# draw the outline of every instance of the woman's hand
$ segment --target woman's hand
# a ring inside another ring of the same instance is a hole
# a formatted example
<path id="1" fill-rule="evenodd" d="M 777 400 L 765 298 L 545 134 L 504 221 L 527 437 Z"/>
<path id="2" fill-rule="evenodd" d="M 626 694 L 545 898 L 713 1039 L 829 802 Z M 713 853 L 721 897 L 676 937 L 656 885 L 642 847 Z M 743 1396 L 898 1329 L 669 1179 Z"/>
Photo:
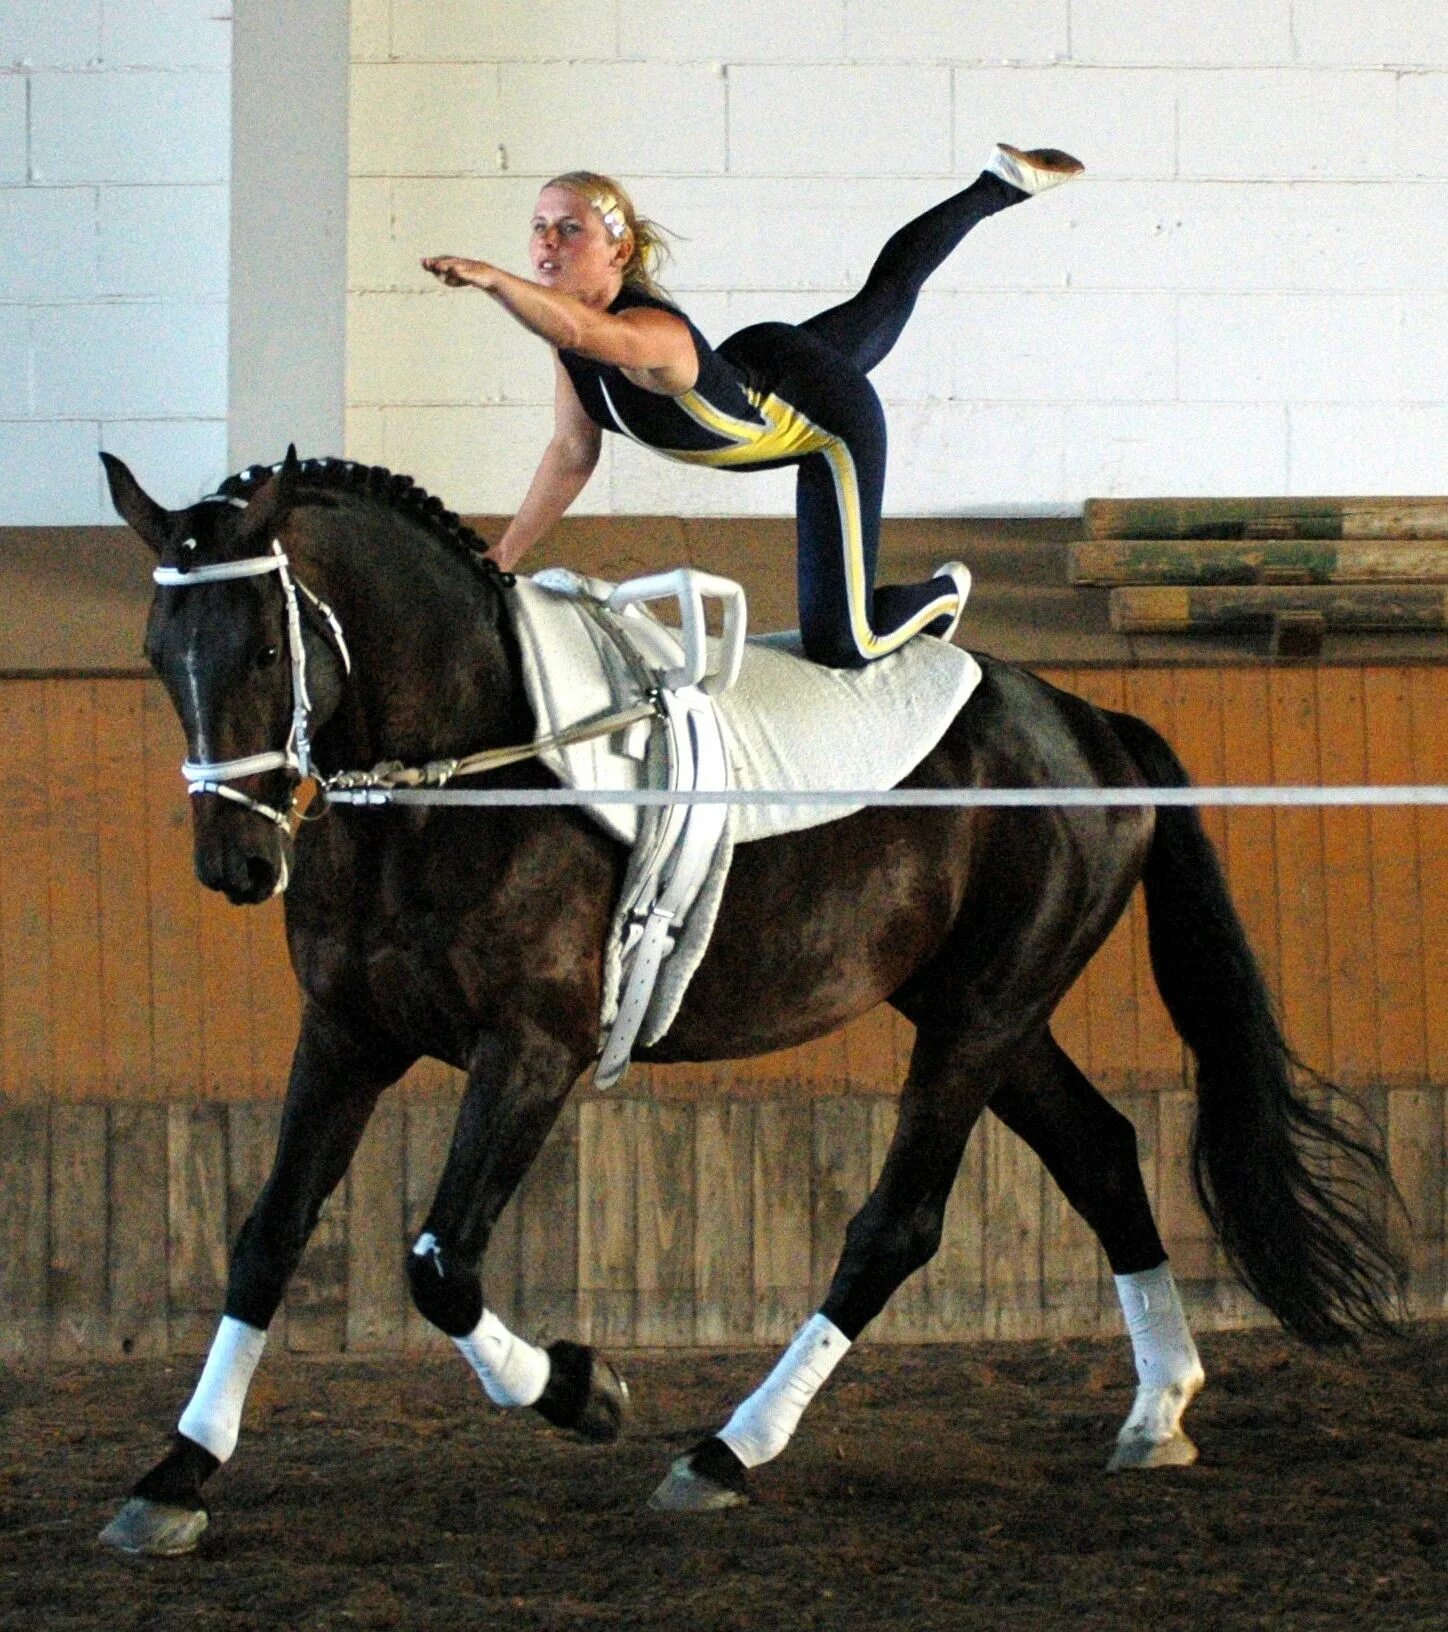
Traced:
<path id="1" fill-rule="evenodd" d="M 461 287 L 470 286 L 485 290 L 492 289 L 496 269 L 488 263 L 459 256 L 446 255 L 422 258 L 421 266 L 449 287 Z"/>

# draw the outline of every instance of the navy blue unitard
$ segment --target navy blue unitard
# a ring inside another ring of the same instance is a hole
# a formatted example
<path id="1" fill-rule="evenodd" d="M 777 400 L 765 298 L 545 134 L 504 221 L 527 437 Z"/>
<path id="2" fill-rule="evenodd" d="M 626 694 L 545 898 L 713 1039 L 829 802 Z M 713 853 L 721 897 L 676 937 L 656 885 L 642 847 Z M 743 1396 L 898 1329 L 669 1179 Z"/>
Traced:
<path id="1" fill-rule="evenodd" d="M 558 355 L 588 415 L 599 427 L 627 435 L 671 459 L 721 468 L 753 470 L 797 465 L 798 598 L 802 640 L 807 656 L 834 667 L 855 667 L 888 654 L 921 631 L 945 628 L 958 610 L 958 591 L 949 576 L 914 585 L 874 586 L 886 461 L 886 430 L 882 405 L 866 376 L 898 340 L 926 280 L 978 221 L 1028 196 L 990 173 L 906 225 L 887 242 L 860 293 L 800 324 L 763 323 L 740 330 L 714 350 L 686 316 L 668 303 L 626 285 L 609 309 L 615 313 L 644 305 L 674 312 L 687 323 L 698 355 L 700 375 L 691 390 L 674 398 L 645 390 L 629 382 L 621 370 L 563 349 Z"/>

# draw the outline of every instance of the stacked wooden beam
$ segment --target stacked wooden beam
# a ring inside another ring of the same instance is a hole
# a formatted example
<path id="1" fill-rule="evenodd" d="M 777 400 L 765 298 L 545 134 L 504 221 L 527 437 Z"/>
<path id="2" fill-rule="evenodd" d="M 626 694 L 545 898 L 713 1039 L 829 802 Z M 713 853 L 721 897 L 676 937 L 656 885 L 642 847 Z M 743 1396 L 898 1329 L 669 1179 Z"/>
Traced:
<path id="1" fill-rule="evenodd" d="M 1111 627 L 1126 633 L 1270 632 L 1276 655 L 1316 655 L 1326 630 L 1442 630 L 1448 627 L 1448 498 L 1359 498 L 1095 499 L 1086 504 L 1084 539 L 1070 547 L 1070 578 L 1074 584 L 1109 586 Z"/>

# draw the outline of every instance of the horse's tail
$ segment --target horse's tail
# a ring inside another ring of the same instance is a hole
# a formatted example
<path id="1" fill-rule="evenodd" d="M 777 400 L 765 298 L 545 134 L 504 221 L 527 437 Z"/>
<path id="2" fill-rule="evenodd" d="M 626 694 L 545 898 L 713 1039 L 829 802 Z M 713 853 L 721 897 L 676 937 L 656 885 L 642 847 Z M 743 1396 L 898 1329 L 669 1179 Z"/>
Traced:
<path id="1" fill-rule="evenodd" d="M 1351 1342 L 1359 1333 L 1390 1330 L 1404 1278 L 1381 1221 L 1396 1191 L 1381 1150 L 1346 1131 L 1333 1110 L 1346 1096 L 1296 1057 L 1283 1037 L 1265 981 L 1230 898 L 1218 860 L 1195 807 L 1163 806 L 1156 811 L 1155 834 L 1144 872 L 1151 963 L 1161 995 L 1177 1029 L 1196 1059 L 1197 1117 L 1191 1152 L 1195 1190 L 1229 1261 L 1250 1291 L 1293 1333 L 1318 1347 Z M 1172 749 L 1144 721 L 1112 713 L 1112 725 L 1150 786 L 1187 786 L 1190 780 Z"/>

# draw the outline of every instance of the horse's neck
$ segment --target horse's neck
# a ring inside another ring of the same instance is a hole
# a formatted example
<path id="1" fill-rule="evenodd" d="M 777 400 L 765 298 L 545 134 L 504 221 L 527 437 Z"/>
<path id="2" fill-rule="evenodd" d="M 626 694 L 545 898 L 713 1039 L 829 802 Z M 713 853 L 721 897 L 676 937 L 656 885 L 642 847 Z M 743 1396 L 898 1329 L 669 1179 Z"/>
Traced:
<path id="1" fill-rule="evenodd" d="M 456 756 L 474 749 L 531 737 L 532 717 L 525 698 L 501 585 L 402 518 L 382 514 L 339 542 L 332 526 L 314 547 L 329 597 L 341 621 L 353 668 L 336 714 L 319 745 L 328 761 L 347 756 L 366 766 L 391 757 L 409 762 Z"/>

